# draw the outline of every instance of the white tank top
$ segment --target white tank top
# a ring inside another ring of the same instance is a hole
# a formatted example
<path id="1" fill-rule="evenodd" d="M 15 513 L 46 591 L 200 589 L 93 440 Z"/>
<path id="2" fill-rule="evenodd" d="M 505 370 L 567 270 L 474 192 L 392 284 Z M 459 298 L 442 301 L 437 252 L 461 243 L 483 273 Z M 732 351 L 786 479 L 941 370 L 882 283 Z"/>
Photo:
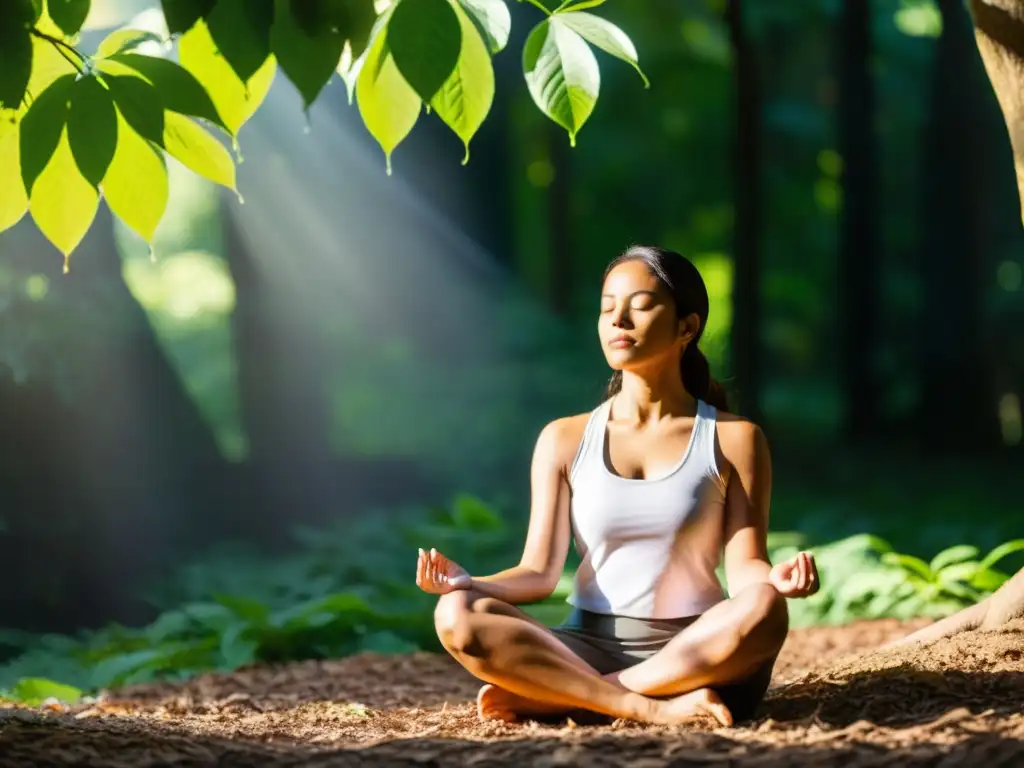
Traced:
<path id="1" fill-rule="evenodd" d="M 699 400 L 690 442 L 680 462 L 665 476 L 649 480 L 631 479 L 616 475 L 608 466 L 606 438 L 611 398 L 592 412 L 570 473 L 572 525 L 576 548 L 582 558 L 568 603 L 591 612 L 650 619 L 682 618 L 699 614 L 726 598 L 715 571 L 721 561 L 724 542 L 725 481 L 718 469 L 715 455 L 716 409 Z"/>

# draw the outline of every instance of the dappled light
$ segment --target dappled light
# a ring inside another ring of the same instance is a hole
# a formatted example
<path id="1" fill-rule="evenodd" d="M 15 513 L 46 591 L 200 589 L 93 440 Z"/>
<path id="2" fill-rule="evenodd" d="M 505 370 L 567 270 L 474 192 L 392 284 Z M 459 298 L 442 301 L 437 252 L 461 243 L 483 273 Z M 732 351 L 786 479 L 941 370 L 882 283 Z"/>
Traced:
<path id="1" fill-rule="evenodd" d="M 1019 501 L 1024 491 L 1024 255 L 1022 148 L 1013 127 L 1024 58 L 1004 24 L 1024 20 L 985 0 L 604 2 L 600 0 L 11 0 L 0 28 L 0 556 L 18 587 L 0 594 L 0 760 L 43 765 L 621 764 L 862 765 L 1012 764 L 1024 751 L 1024 554 Z M 712 550 L 686 553 L 718 597 L 698 620 L 647 609 L 646 596 L 694 586 L 664 576 L 698 529 L 722 534 Z M 542 686 L 598 690 L 540 640 L 545 626 L 589 644 L 616 685 L 575 710 Z M 742 687 L 755 715 L 725 727 L 700 712 L 682 721 L 674 695 L 734 708 Z M 650 554 L 614 573 L 600 558 L 636 541 Z M 670 646 L 623 628 L 678 620 Z M 601 510 L 587 485 L 597 478 L 630 499 Z M 628 611 L 613 608 L 622 573 L 640 585 Z M 581 606 L 577 569 L 608 606 Z M 611 636 L 572 623 L 614 612 Z M 594 541 L 582 516 L 602 512 L 612 522 Z M 762 701 L 743 668 L 772 679 Z M 608 262 L 637 244 L 630 259 L 608 278 Z"/>

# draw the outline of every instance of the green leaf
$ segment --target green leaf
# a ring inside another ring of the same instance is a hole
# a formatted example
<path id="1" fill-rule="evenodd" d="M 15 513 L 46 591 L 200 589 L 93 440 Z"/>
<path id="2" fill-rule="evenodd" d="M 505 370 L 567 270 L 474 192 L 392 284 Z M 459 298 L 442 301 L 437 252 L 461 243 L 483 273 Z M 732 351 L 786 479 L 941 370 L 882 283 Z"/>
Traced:
<path id="1" fill-rule="evenodd" d="M 72 63 L 62 55 L 54 45 L 48 41 L 33 36 L 32 41 L 32 72 L 27 89 L 27 94 L 31 100 L 36 98 L 51 84 L 61 76 L 69 74 L 77 75 L 77 71 Z M 62 33 L 50 22 L 46 24 L 42 19 L 38 27 L 40 30 L 59 37 Z"/>
<path id="2" fill-rule="evenodd" d="M 23 102 L 31 77 L 33 62 L 33 43 L 27 28 L 20 26 L 0 27 L 0 108 L 17 109 Z"/>
<path id="3" fill-rule="evenodd" d="M 233 595 L 221 594 L 213 596 L 216 602 L 228 608 L 240 617 L 252 622 L 262 623 L 270 616 L 270 609 L 266 604 L 256 599 L 242 595 Z"/>
<path id="4" fill-rule="evenodd" d="M 969 545 L 957 545 L 948 548 L 938 553 L 930 562 L 930 567 L 933 571 L 938 572 L 948 565 L 976 558 L 980 552 L 976 547 Z"/>
<path id="5" fill-rule="evenodd" d="M 366 57 L 358 76 L 356 91 L 356 101 L 364 124 L 380 145 L 385 153 L 387 173 L 391 175 L 391 154 L 398 145 L 411 131 L 419 116 L 421 104 L 420 98 L 402 76 L 387 49 L 387 35 L 382 33 L 374 36 L 366 53 Z"/>
<path id="6" fill-rule="evenodd" d="M 596 59 L 584 39 L 573 30 L 561 24 L 558 18 L 552 17 L 540 22 L 530 33 L 523 50 L 523 69 L 531 97 L 543 113 L 567 130 L 571 144 L 575 146 L 575 137 L 590 115 L 598 97 L 600 85 L 600 73 Z"/>
<path id="7" fill-rule="evenodd" d="M 104 75 L 104 81 L 108 87 L 117 109 L 129 126 L 144 139 L 162 146 L 164 131 L 164 108 L 157 90 L 149 81 L 134 75 Z"/>
<path id="8" fill-rule="evenodd" d="M 235 191 L 235 167 L 230 155 L 222 144 L 195 122 L 175 112 L 166 112 L 164 118 L 164 135 L 163 146 L 169 154 L 194 172 L 214 182 Z"/>
<path id="9" fill-rule="evenodd" d="M 998 589 L 1010 578 L 1009 574 L 991 568 L 984 570 L 978 570 L 971 579 L 970 585 L 975 588 L 984 592 L 992 592 Z"/>
<path id="10" fill-rule="evenodd" d="M 20 132 L 16 126 L 8 129 L 0 125 L 0 190 L 4 190 L 0 197 L 0 232 L 13 226 L 20 221 L 28 209 L 28 201 L 21 172 L 20 149 Z M 7 115 L 0 114 L 0 120 L 4 121 L 4 126 L 9 125 Z"/>
<path id="11" fill-rule="evenodd" d="M 153 32 L 131 29 L 121 29 L 113 31 L 101 42 L 97 49 L 96 56 L 105 58 L 121 53 L 125 53 L 146 42 L 161 42 L 162 38 Z"/>
<path id="12" fill-rule="evenodd" d="M 247 82 L 263 65 L 270 53 L 270 32 L 274 16 L 274 0 L 218 0 L 216 6 L 205 18 L 210 33 L 220 53 L 242 82 Z"/>
<path id="13" fill-rule="evenodd" d="M 1024 551 L 1024 539 L 1019 539 L 1006 542 L 998 546 L 982 559 L 980 566 L 980 570 L 988 570 L 1005 557 L 1017 552 Z"/>
<path id="14" fill-rule="evenodd" d="M 491 54 L 496 54 L 505 48 L 508 42 L 511 30 L 511 17 L 509 9 L 504 0 L 458 0 L 461 6 L 469 16 L 486 41 L 488 49 Z M 465 41 L 465 30 L 462 37 Z"/>
<path id="15" fill-rule="evenodd" d="M 459 495 L 453 505 L 452 517 L 454 522 L 458 527 L 472 532 L 497 530 L 503 527 L 502 519 L 491 507 L 481 500 L 475 497 L 467 495 Z"/>
<path id="16" fill-rule="evenodd" d="M 322 27 L 314 34 L 309 35 L 290 10 L 296 5 L 288 0 L 276 0 L 276 13 L 271 33 L 271 49 L 281 69 L 298 89 L 307 109 L 315 100 L 338 66 L 345 40 L 339 30 L 328 26 Z"/>
<path id="17" fill-rule="evenodd" d="M 162 154 L 148 141 L 132 128 L 122 113 L 117 110 L 118 140 L 116 150 L 102 183 L 103 194 L 112 212 L 127 226 L 148 243 L 152 243 L 156 229 L 166 209 L 169 194 L 168 175 Z"/>
<path id="18" fill-rule="evenodd" d="M 22 119 L 20 125 L 20 162 L 25 191 L 30 197 L 36 180 L 52 157 L 61 139 L 67 120 L 69 102 L 75 76 L 68 74 L 56 79 L 38 95 Z"/>
<path id="19" fill-rule="evenodd" d="M 213 9 L 218 0 L 162 0 L 163 13 L 170 33 L 174 34 L 186 32 L 198 21 L 204 17 Z"/>
<path id="20" fill-rule="evenodd" d="M 373 0 L 289 0 L 290 14 L 308 36 L 314 37 L 326 30 L 334 30 L 341 35 L 342 40 L 350 43 L 353 55 L 357 58 L 365 51 L 377 15 Z"/>
<path id="21" fill-rule="evenodd" d="M 165 653 L 162 649 L 146 649 L 113 656 L 102 660 L 92 669 L 92 686 L 102 688 L 118 683 L 131 674 L 155 661 L 161 660 Z"/>
<path id="22" fill-rule="evenodd" d="M 122 53 L 98 62 L 101 71 L 112 74 L 125 74 L 124 70 L 115 66 L 119 64 L 127 67 L 142 76 L 154 86 L 159 94 L 164 107 L 171 111 L 206 120 L 231 133 L 205 89 L 192 73 L 175 63 L 165 59 L 132 53 Z"/>
<path id="23" fill-rule="evenodd" d="M 67 129 L 70 148 L 80 171 L 85 179 L 95 186 L 100 184 L 114 156 L 118 141 L 117 130 L 117 116 L 110 93 L 95 76 L 87 76 L 78 80 L 72 87 Z"/>
<path id="24" fill-rule="evenodd" d="M 573 10 L 557 14 L 557 20 L 576 32 L 591 44 L 612 55 L 632 65 L 644 82 L 645 87 L 650 88 L 650 83 L 640 68 L 638 61 L 638 54 L 632 41 L 620 28 L 603 18 L 589 13 Z"/>
<path id="25" fill-rule="evenodd" d="M 29 209 L 36 224 L 45 237 L 65 256 L 64 271 L 68 271 L 69 257 L 87 232 L 96 214 L 99 198 L 97 189 L 81 175 L 71 151 L 66 130 L 64 130 L 49 162 L 36 179 L 31 191 Z M 21 140 L 24 146 L 24 132 Z M 24 168 L 24 154 L 22 158 Z"/>
<path id="26" fill-rule="evenodd" d="M 493 69 L 486 44 L 465 12 L 456 6 L 456 11 L 462 30 L 462 43 L 460 56 L 454 70 L 431 101 L 431 105 L 441 120 L 450 127 L 463 142 L 465 147 L 464 165 L 469 161 L 469 143 L 488 114 L 494 98 L 495 85 Z"/>
<path id="27" fill-rule="evenodd" d="M 220 638 L 219 650 L 224 668 L 232 671 L 242 666 L 250 664 L 254 661 L 256 652 L 259 644 L 244 636 L 249 628 L 247 624 L 239 623 L 228 628 Z"/>
<path id="28" fill-rule="evenodd" d="M 22 678 L 14 686 L 12 690 L 13 698 L 30 706 L 37 706 L 45 700 L 52 698 L 70 704 L 76 703 L 83 695 L 82 691 L 74 687 L 43 678 Z"/>
<path id="29" fill-rule="evenodd" d="M 968 561 L 951 563 L 936 572 L 938 581 L 943 584 L 947 584 L 953 582 L 969 582 L 978 571 L 979 563 L 976 561 Z"/>
<path id="30" fill-rule="evenodd" d="M 90 8 L 90 0 L 47 0 L 47 10 L 51 19 L 67 36 L 72 37 L 78 34 L 88 15 Z"/>
<path id="31" fill-rule="evenodd" d="M 424 102 L 430 102 L 451 74 L 459 58 L 462 33 L 459 20 L 450 0 L 415 0 L 415 2 L 400 2 L 395 8 L 387 25 L 387 45 L 399 71 L 408 83 Z"/>
<path id="32" fill-rule="evenodd" d="M 892 552 L 887 552 L 881 556 L 882 562 L 888 564 L 900 567 L 911 574 L 916 575 L 928 582 L 933 582 L 935 579 L 935 575 L 929 567 L 928 564 L 919 558 L 909 555 Z"/>
<path id="33" fill-rule="evenodd" d="M 237 134 L 241 127 L 257 110 L 269 91 L 277 70 L 277 64 L 274 56 L 270 56 L 249 80 L 243 84 L 224 57 L 219 54 L 205 22 L 200 21 L 179 39 L 179 58 L 181 65 L 191 72 L 207 92 L 224 123 L 232 134 Z"/>

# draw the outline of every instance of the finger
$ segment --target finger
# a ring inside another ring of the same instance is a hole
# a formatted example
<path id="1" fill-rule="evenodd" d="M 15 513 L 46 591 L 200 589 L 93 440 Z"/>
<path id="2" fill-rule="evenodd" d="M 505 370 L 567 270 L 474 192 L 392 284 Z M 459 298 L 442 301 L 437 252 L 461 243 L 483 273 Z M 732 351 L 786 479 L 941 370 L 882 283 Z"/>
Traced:
<path id="1" fill-rule="evenodd" d="M 807 568 L 806 553 L 801 552 L 799 555 L 798 568 L 798 588 L 802 589 L 806 587 L 807 581 Z"/>
<path id="2" fill-rule="evenodd" d="M 425 579 L 425 559 L 423 550 L 419 548 L 418 553 L 416 579 L 418 585 L 423 586 Z"/>

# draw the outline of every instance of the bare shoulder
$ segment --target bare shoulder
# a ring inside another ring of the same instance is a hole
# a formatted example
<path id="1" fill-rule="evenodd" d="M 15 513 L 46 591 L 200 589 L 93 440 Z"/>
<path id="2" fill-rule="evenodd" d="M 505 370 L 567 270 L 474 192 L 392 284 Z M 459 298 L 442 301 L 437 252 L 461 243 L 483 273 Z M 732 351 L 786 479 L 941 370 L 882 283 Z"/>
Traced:
<path id="1" fill-rule="evenodd" d="M 768 450 L 768 443 L 763 431 L 756 423 L 735 414 L 720 412 L 717 417 L 718 441 L 722 456 L 730 466 L 748 466 L 755 462 L 758 457 Z"/>
<path id="2" fill-rule="evenodd" d="M 538 437 L 536 449 L 536 457 L 551 465 L 555 465 L 567 473 L 573 462 L 581 442 L 591 413 L 587 412 L 554 420 L 545 426 Z"/>

